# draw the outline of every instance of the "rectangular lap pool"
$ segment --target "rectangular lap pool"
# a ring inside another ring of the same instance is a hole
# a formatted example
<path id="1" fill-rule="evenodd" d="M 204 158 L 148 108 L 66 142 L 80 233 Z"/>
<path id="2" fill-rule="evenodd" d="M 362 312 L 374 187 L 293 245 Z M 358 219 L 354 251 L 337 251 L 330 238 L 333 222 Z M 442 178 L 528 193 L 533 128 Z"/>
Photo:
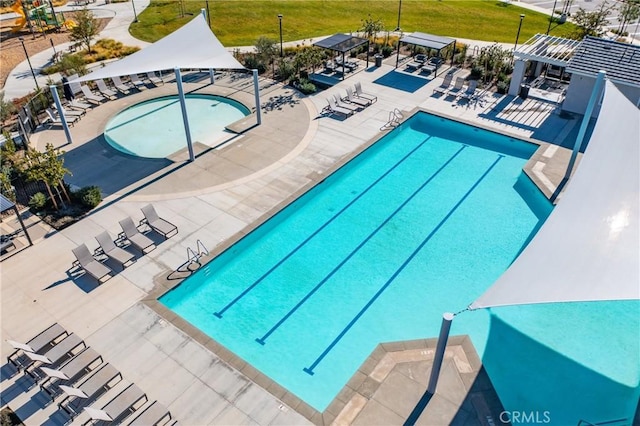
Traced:
<path id="1" fill-rule="evenodd" d="M 552 207 L 522 172 L 522 167 L 538 146 L 424 113 L 418 113 L 199 271 L 160 299 L 163 304 L 318 410 L 323 411 L 379 342 L 437 337 L 442 313 L 465 308 L 501 275 L 547 217 Z M 489 314 L 481 312 L 457 318 L 451 334 L 469 334 L 481 355 L 489 328 Z"/>

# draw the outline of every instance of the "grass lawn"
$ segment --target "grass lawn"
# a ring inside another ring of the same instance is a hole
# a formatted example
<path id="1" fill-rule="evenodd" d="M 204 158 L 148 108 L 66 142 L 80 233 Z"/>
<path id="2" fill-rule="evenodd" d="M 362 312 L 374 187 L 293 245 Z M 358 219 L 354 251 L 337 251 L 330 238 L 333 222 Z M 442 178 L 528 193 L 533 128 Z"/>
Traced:
<path id="1" fill-rule="evenodd" d="M 253 45 L 258 37 L 263 35 L 279 41 L 279 24 L 277 15 L 282 13 L 283 41 L 301 40 L 336 33 L 357 31 L 367 17 L 381 20 L 387 30 L 393 30 L 397 25 L 399 1 L 395 0 L 208 0 L 212 29 L 224 46 L 238 46 Z M 508 4 L 498 0 L 403 0 L 402 4 L 401 25 L 404 32 L 418 31 L 440 35 L 489 41 L 515 42 L 521 13 L 525 14 L 519 41 L 525 41 L 536 33 L 546 33 L 549 16 L 517 7 L 514 3 Z M 204 0 L 151 0 L 151 4 L 139 17 L 139 22 L 131 25 L 131 32 L 133 36 L 146 41 L 153 42 L 172 32 L 187 22 L 206 5 Z M 557 26 L 554 22 L 550 35 L 567 36 L 575 29 L 574 25 L 568 23 Z M 181 3 L 186 14 L 182 17 Z"/>

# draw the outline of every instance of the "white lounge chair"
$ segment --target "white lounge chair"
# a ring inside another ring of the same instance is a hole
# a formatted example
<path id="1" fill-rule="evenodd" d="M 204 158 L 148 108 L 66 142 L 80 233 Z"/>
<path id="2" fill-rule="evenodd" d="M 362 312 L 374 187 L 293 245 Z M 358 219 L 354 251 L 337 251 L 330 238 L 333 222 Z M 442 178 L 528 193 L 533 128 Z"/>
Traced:
<path id="1" fill-rule="evenodd" d="M 112 270 L 98 261 L 93 257 L 85 244 L 82 244 L 72 250 L 72 251 L 78 261 L 73 264 L 82 268 L 87 273 L 97 280 L 99 284 L 103 282 L 103 278 L 108 277 L 105 281 L 112 277 Z"/>
<path id="2" fill-rule="evenodd" d="M 129 264 L 135 262 L 135 256 L 127 251 L 115 245 L 115 244 L 107 232 L 105 231 L 95 237 L 99 244 L 99 248 L 97 254 L 102 254 L 120 263 L 124 269 Z"/>
<path id="3" fill-rule="evenodd" d="M 119 91 L 124 94 L 129 94 L 129 89 L 134 87 L 133 86 L 129 86 L 122 82 L 118 76 L 114 76 L 110 78 L 114 84 L 114 87 Z"/>
<path id="4" fill-rule="evenodd" d="M 48 107 L 45 111 L 47 115 L 47 119 L 45 121 L 46 124 L 55 125 L 62 125 L 62 119 Z M 80 118 L 79 116 L 71 116 L 65 115 L 65 119 L 68 125 L 72 127 Z"/>
<path id="5" fill-rule="evenodd" d="M 142 252 L 143 254 L 156 248 L 155 243 L 151 239 L 144 235 L 139 232 L 133 221 L 130 217 L 128 217 L 118 222 L 123 230 L 119 237 L 126 239 L 134 246 Z"/>
<path id="6" fill-rule="evenodd" d="M 113 100 L 117 98 L 117 93 L 115 90 L 109 89 L 103 79 L 99 79 L 95 81 L 97 85 L 99 92 L 103 95 L 111 100 Z"/>
<path id="7" fill-rule="evenodd" d="M 469 101 L 473 100 L 476 96 L 477 82 L 477 80 L 470 80 L 468 84 L 468 88 L 458 96 L 462 99 L 465 99 Z"/>
<path id="8" fill-rule="evenodd" d="M 76 99 L 67 102 L 65 106 L 66 106 L 75 110 L 80 110 L 84 112 L 92 108 L 92 105 L 85 103 L 82 102 Z"/>
<path id="9" fill-rule="evenodd" d="M 444 94 L 449 90 L 453 79 L 453 74 L 446 74 L 443 80 L 443 81 L 439 87 L 434 88 L 433 93 L 437 93 Z"/>
<path id="10" fill-rule="evenodd" d="M 65 109 L 63 105 L 62 113 L 63 113 L 65 117 L 81 117 L 85 115 L 85 111 L 83 110 Z M 59 113 L 56 107 L 55 103 L 53 104 L 52 105 L 52 110 L 51 110 L 54 116 L 59 117 Z"/>
<path id="11" fill-rule="evenodd" d="M 81 84 L 80 87 L 85 99 L 92 103 L 99 104 L 100 104 L 107 99 L 106 98 L 102 96 L 94 94 L 86 85 Z"/>
<path id="12" fill-rule="evenodd" d="M 356 96 L 362 98 L 370 100 L 373 102 L 377 102 L 377 96 L 363 92 L 362 89 L 361 84 L 360 82 L 356 82 L 354 88 L 355 86 L 355 92 Z"/>
<path id="13" fill-rule="evenodd" d="M 354 111 L 350 109 L 345 108 L 338 106 L 334 98 L 330 96 L 331 97 L 327 97 L 328 105 L 325 109 L 333 114 L 343 115 L 345 118 L 348 117 L 354 113 Z"/>
<path id="14" fill-rule="evenodd" d="M 449 89 L 445 92 L 446 96 L 453 96 L 457 97 L 460 92 L 462 91 L 464 84 L 465 80 L 461 77 L 456 77 L 456 79 L 454 85 Z"/>
<path id="15" fill-rule="evenodd" d="M 136 88 L 140 90 L 146 89 L 146 87 L 145 83 L 141 80 L 137 74 L 130 74 L 130 80 L 132 85 Z"/>
<path id="16" fill-rule="evenodd" d="M 337 106 L 348 109 L 353 110 L 351 111 L 356 112 L 363 108 L 362 106 L 354 104 L 347 103 L 342 101 L 342 100 L 338 94 L 334 94 L 333 96 Z"/>
<path id="17" fill-rule="evenodd" d="M 364 108 L 364 107 L 368 106 L 373 102 L 370 100 L 356 97 L 353 92 L 353 89 L 347 86 L 346 91 L 347 95 L 345 99 L 346 101 L 360 106 Z"/>
<path id="18" fill-rule="evenodd" d="M 152 229 L 167 238 L 177 234 L 178 230 L 177 226 L 168 221 L 164 219 L 159 217 L 153 205 L 149 204 L 149 205 L 142 207 L 141 210 L 144 216 L 140 223 L 141 225 L 146 224 Z"/>
<path id="19" fill-rule="evenodd" d="M 160 77 L 158 77 L 153 71 L 151 72 L 147 72 L 146 74 L 148 79 L 153 85 L 158 86 L 165 83 L 164 82 Z"/>

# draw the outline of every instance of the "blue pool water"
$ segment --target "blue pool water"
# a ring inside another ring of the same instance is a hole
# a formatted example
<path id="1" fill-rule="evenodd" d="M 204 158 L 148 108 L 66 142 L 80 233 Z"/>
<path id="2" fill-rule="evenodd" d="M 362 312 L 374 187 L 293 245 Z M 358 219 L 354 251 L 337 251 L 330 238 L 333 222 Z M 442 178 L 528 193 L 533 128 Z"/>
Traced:
<path id="1" fill-rule="evenodd" d="M 104 131 L 104 136 L 108 143 L 116 149 L 127 154 L 149 158 L 164 158 L 187 146 L 180 103 L 177 95 L 154 99 L 136 104 L 120 112 L 109 121 Z M 225 126 L 241 119 L 251 113 L 244 105 L 231 99 L 213 95 L 189 94 L 185 96 L 192 141 L 210 145 L 229 135 L 225 130 Z"/>
<path id="2" fill-rule="evenodd" d="M 538 146 L 420 112 L 381 140 L 160 299 L 162 303 L 318 410 L 322 412 L 379 342 L 437 337 L 442 313 L 465 308 L 501 275 L 550 213 L 552 207 L 520 170 Z M 488 336 L 490 315 L 486 310 L 456 318 L 454 334 L 470 334 L 480 354 Z"/>

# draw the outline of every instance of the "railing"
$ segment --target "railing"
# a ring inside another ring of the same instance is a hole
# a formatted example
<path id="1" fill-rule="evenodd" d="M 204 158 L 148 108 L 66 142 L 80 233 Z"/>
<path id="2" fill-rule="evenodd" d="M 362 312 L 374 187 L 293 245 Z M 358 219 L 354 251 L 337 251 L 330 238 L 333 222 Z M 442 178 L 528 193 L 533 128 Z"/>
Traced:
<path id="1" fill-rule="evenodd" d="M 402 113 L 398 108 L 394 108 L 394 110 L 389 112 L 389 117 L 388 122 L 383 125 L 380 129 L 382 131 L 388 130 L 397 127 L 401 121 L 404 117 Z"/>
<path id="2" fill-rule="evenodd" d="M 209 251 L 208 250 L 201 241 L 202 240 L 198 239 L 196 244 L 196 248 L 194 251 L 191 247 L 187 247 L 187 266 L 194 263 L 198 263 L 201 257 L 209 255 Z"/>

